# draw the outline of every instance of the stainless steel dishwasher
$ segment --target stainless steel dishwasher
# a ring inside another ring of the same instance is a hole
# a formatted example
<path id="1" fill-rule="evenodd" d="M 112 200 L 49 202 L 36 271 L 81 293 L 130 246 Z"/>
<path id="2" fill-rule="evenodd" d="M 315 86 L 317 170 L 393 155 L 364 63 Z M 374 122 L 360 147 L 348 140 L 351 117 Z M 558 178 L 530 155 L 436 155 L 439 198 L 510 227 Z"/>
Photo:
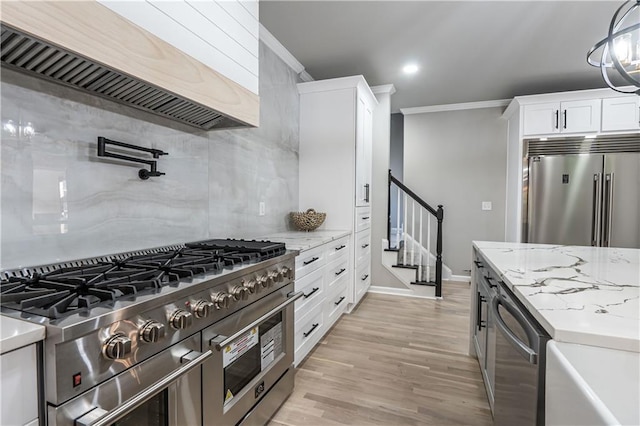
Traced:
<path id="1" fill-rule="evenodd" d="M 546 343 L 551 338 L 501 281 L 499 290 L 490 303 L 496 328 L 494 425 L 544 425 Z"/>

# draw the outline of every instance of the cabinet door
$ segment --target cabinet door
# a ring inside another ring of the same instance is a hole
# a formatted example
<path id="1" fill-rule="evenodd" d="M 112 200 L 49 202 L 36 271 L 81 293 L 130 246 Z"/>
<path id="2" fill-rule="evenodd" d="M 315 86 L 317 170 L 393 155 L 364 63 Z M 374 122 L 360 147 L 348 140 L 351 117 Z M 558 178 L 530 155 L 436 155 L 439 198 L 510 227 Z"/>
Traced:
<path id="1" fill-rule="evenodd" d="M 634 130 L 640 129 L 640 97 L 635 95 L 621 97 L 602 99 L 602 131 L 611 131 Z"/>
<path id="2" fill-rule="evenodd" d="M 600 99 L 564 102 L 560 104 L 562 119 L 561 118 L 562 125 L 560 131 L 564 133 L 596 132 L 600 130 Z"/>
<path id="3" fill-rule="evenodd" d="M 533 135 L 559 133 L 560 129 L 560 104 L 556 102 L 549 103 L 526 105 L 524 107 L 524 118 L 523 135 Z"/>
<path id="4" fill-rule="evenodd" d="M 357 107 L 356 118 L 357 116 L 356 131 L 356 206 L 368 206 L 370 202 L 371 186 L 370 188 L 371 178 L 372 148 L 373 127 L 372 108 L 359 94 L 357 100 Z"/>

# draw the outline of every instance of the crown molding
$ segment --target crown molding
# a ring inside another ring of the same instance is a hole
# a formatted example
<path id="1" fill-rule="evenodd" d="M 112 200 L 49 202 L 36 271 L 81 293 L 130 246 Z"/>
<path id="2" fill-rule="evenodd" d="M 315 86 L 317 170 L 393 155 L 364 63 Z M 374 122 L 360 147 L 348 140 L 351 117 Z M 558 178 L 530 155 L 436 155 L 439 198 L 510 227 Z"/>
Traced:
<path id="1" fill-rule="evenodd" d="M 393 95 L 396 91 L 395 86 L 392 84 L 386 84 L 384 85 L 373 86 L 372 85 L 371 90 L 374 94 L 386 94 Z"/>
<path id="2" fill-rule="evenodd" d="M 301 78 L 303 82 L 307 82 L 314 81 L 314 78 L 305 70 L 303 70 L 300 74 L 299 72 L 299 77 Z"/>
<path id="3" fill-rule="evenodd" d="M 500 99 L 502 100 L 497 100 L 474 102 L 451 104 L 438 105 L 418 107 L 408 108 L 401 108 L 400 111 L 404 115 L 450 111 L 477 109 L 486 108 L 503 107 L 507 106 L 511 101 L 511 99 Z"/>
<path id="4" fill-rule="evenodd" d="M 264 26 L 260 22 L 259 27 L 259 36 L 261 41 L 268 47 L 290 67 L 298 74 L 303 81 L 314 81 L 313 77 L 306 72 L 304 67 Z"/>

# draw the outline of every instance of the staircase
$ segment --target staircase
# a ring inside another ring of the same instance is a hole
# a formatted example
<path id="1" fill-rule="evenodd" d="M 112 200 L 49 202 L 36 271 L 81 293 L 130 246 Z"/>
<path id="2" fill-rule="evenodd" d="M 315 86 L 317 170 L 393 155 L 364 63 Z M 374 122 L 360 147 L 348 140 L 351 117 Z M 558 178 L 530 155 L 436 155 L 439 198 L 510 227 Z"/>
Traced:
<path id="1" fill-rule="evenodd" d="M 389 171 L 388 188 L 388 211 L 387 240 L 383 242 L 382 263 L 389 271 L 405 284 L 412 294 L 421 297 L 442 298 L 442 280 L 451 277 L 451 270 L 442 264 L 442 224 L 444 216 L 443 205 L 438 205 L 437 210 L 433 208 L 408 188 Z M 396 199 L 395 212 L 395 227 L 392 227 L 392 199 Z M 435 247 L 435 255 L 431 249 Z"/>

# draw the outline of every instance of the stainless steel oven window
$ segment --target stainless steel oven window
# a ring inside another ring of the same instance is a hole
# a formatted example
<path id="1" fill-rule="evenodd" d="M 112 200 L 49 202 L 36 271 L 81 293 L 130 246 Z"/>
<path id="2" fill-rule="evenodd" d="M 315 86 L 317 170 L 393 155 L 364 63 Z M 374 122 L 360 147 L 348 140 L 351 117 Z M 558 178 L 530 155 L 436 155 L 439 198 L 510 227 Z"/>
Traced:
<path id="1" fill-rule="evenodd" d="M 224 362 L 224 400 L 226 404 L 261 372 L 265 370 L 283 351 L 282 343 L 283 335 L 282 312 L 278 312 L 255 328 L 223 349 L 227 359 L 233 356 L 233 361 L 229 363 Z M 228 355 L 234 353 L 239 355 Z"/>
<path id="2" fill-rule="evenodd" d="M 214 353 L 212 358 L 203 364 L 203 425 L 208 426 L 236 425 L 244 421 L 245 416 L 256 410 L 260 411 L 263 402 L 286 374 L 293 369 L 293 304 L 303 293 L 293 293 L 293 283 L 290 283 L 244 309 L 233 314 L 202 331 L 203 350 L 212 349 Z M 242 361 L 236 365 L 232 365 L 232 361 Z M 288 395 L 291 390 L 279 392 Z M 235 350 L 237 357 L 230 353 Z"/>
<path id="3" fill-rule="evenodd" d="M 116 426 L 169 426 L 168 415 L 168 398 L 167 391 L 162 391 L 148 401 L 137 408 L 115 423 L 113 424 Z"/>

